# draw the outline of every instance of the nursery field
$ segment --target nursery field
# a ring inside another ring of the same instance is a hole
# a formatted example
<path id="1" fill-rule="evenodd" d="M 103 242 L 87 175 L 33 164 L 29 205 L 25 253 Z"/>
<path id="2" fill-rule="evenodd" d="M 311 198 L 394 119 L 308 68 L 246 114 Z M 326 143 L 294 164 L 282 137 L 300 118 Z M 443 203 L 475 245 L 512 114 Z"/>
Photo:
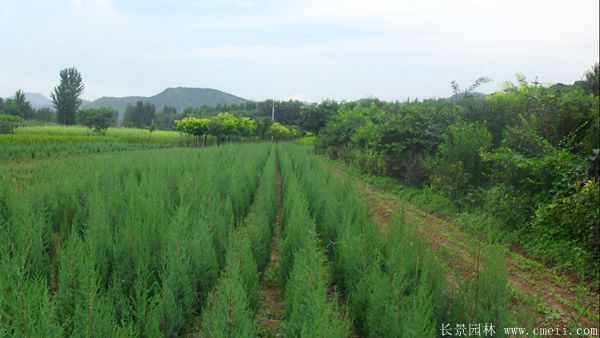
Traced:
<path id="1" fill-rule="evenodd" d="M 177 336 L 200 337 L 348 337 L 434 337 L 469 326 L 494 336 L 504 336 L 504 328 L 515 326 L 531 329 L 538 322 L 527 314 L 533 305 L 523 303 L 518 312 L 511 303 L 511 290 L 503 250 L 480 240 L 467 278 L 447 274 L 446 265 L 452 264 L 430 248 L 415 218 L 408 212 L 393 212 L 383 228 L 373 216 L 363 191 L 352 179 L 335 171 L 326 160 L 313 154 L 310 147 L 290 144 L 256 143 L 197 148 L 146 149 L 123 152 L 106 151 L 92 156 L 62 156 L 60 161 L 34 161 L 30 166 L 0 166 L 0 336 L 16 337 L 173 337 Z"/>
<path id="2" fill-rule="evenodd" d="M 131 128 L 109 128 L 105 135 L 96 134 L 86 127 L 72 126 L 45 125 L 47 126 L 20 127 L 16 129 L 14 134 L 0 134 L 0 163 L 11 161 L 18 161 L 74 155 L 142 149 L 169 147 L 180 145 L 182 141 L 181 137 L 177 132 L 169 131 L 153 131 Z"/>

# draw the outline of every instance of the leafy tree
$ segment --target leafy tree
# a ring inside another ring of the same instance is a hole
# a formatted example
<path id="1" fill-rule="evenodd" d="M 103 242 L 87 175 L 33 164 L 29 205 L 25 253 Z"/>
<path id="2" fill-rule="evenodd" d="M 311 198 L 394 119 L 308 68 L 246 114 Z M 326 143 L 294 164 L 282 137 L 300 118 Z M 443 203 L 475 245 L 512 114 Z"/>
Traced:
<path id="1" fill-rule="evenodd" d="M 257 126 L 256 133 L 256 135 L 260 138 L 265 138 L 267 132 L 273 123 L 270 117 L 255 117 L 255 121 Z"/>
<path id="2" fill-rule="evenodd" d="M 177 113 L 177 109 L 175 107 L 165 106 L 161 113 L 157 114 L 155 124 L 159 129 L 166 130 L 173 130 L 175 127 L 175 122 L 179 117 Z"/>
<path id="3" fill-rule="evenodd" d="M 276 102 L 275 106 L 275 110 L 276 120 L 280 122 L 283 125 L 295 125 L 299 124 L 301 116 L 300 115 L 301 108 L 304 104 L 302 102 L 295 100 L 291 100 L 285 101 Z"/>
<path id="4" fill-rule="evenodd" d="M 278 122 L 274 122 L 270 127 L 268 131 L 265 134 L 266 136 L 271 137 L 278 140 L 290 138 L 292 136 L 292 132 L 286 127 L 282 125 Z"/>
<path id="5" fill-rule="evenodd" d="M 584 75 L 584 79 L 575 83 L 582 87 L 586 92 L 591 93 L 597 96 L 600 96 L 600 63 L 597 63 L 591 67 Z"/>
<path id="6" fill-rule="evenodd" d="M 124 125 L 130 127 L 143 128 L 152 125 L 155 116 L 156 110 L 155 106 L 150 103 L 141 101 L 137 101 L 135 106 L 128 105 L 124 116 Z"/>
<path id="7" fill-rule="evenodd" d="M 53 92 L 50 94 L 57 112 L 57 122 L 61 124 L 72 125 L 76 123 L 76 113 L 82 102 L 79 97 L 83 93 L 84 87 L 81 75 L 76 68 L 67 68 L 60 71 L 60 84 L 54 88 Z"/>
<path id="8" fill-rule="evenodd" d="M 19 89 L 16 92 L 14 98 L 10 99 L 7 99 L 4 105 L 4 110 L 3 108 L 5 114 L 14 115 L 22 117 L 24 119 L 32 119 L 34 111 L 30 103 L 26 100 L 25 95 L 23 91 Z"/>
<path id="9" fill-rule="evenodd" d="M 238 118 L 236 122 L 236 126 L 239 136 L 246 137 L 254 136 L 256 133 L 257 127 L 257 123 L 253 120 L 251 118 L 245 117 L 240 117 L 242 118 Z"/>
<path id="10" fill-rule="evenodd" d="M 236 117 L 229 113 L 221 113 L 216 116 L 211 118 L 205 118 L 187 117 L 181 120 L 175 120 L 175 127 L 176 130 L 195 137 L 196 144 L 206 143 L 201 139 L 207 135 L 211 135 L 215 137 L 219 143 L 227 139 L 237 140 L 243 137 L 251 137 L 256 135 L 257 125 L 255 121 L 247 117 Z"/>
<path id="11" fill-rule="evenodd" d="M 98 109 L 83 109 L 78 112 L 78 119 L 79 123 L 91 129 L 94 129 L 95 132 L 104 134 L 109 126 L 114 125 L 115 119 L 117 113 L 113 108 L 102 107 Z"/>
<path id="12" fill-rule="evenodd" d="M 303 130 L 318 133 L 325 125 L 330 116 L 332 116 L 337 110 L 337 105 L 334 101 L 328 100 L 318 105 L 316 104 L 303 105 L 300 110 L 300 117 L 299 121 L 301 126 Z"/>
<path id="13" fill-rule="evenodd" d="M 7 114 L 0 114 L 0 134 L 10 134 L 14 133 L 14 129 L 22 122 L 22 118 L 20 116 Z"/>
<path id="14" fill-rule="evenodd" d="M 432 174 L 432 185 L 444 191 L 454 197 L 461 197 L 469 186 L 477 186 L 481 185 L 483 177 L 483 162 L 480 152 L 485 151 L 490 149 L 492 145 L 492 139 L 490 134 L 485 127 L 479 124 L 464 122 L 459 122 L 449 126 L 448 131 L 442 137 L 442 143 L 438 146 L 438 151 L 434 158 L 430 158 L 426 166 Z"/>
<path id="15" fill-rule="evenodd" d="M 41 108 L 36 110 L 35 110 L 33 114 L 33 119 L 38 121 L 45 122 L 53 122 L 54 120 L 55 114 L 53 110 L 49 108 Z"/>

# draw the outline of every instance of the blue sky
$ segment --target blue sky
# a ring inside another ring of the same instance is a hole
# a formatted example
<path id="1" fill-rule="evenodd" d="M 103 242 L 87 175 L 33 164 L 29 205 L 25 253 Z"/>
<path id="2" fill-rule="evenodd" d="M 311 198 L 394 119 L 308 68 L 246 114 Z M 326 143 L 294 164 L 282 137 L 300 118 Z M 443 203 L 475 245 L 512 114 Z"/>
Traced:
<path id="1" fill-rule="evenodd" d="M 494 91 L 520 71 L 533 81 L 569 83 L 579 79 L 590 66 L 599 60 L 599 0 L 548 1 L 514 0 L 393 1 L 385 0 L 256 1 L 250 0 L 92 0 L 22 1 L 0 0 L 0 67 L 0 97 L 10 96 L 18 89 L 48 95 L 57 84 L 59 69 L 76 66 L 82 74 L 86 88 L 83 98 L 94 99 L 103 96 L 153 95 L 168 87 L 182 86 L 215 88 L 253 100 L 294 98 L 315 101 L 325 98 L 352 100 L 368 96 L 390 99 L 441 97 L 451 95 L 450 82 L 456 80 L 465 87 L 480 76 L 489 76 L 493 81 L 481 89 L 486 92 Z"/>

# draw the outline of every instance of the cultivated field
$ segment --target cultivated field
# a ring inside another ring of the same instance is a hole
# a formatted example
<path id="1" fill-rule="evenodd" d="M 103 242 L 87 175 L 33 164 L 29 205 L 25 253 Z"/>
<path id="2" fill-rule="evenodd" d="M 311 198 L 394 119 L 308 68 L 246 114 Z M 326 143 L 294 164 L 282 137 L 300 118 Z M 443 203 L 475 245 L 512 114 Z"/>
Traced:
<path id="1" fill-rule="evenodd" d="M 54 157 L 60 155 L 70 155 L 153 148 L 181 145 L 182 139 L 179 133 L 170 131 L 153 131 L 131 128 L 109 128 L 104 136 L 94 133 L 87 128 L 76 126 L 37 126 L 33 127 L 23 127 L 17 128 L 15 134 L 0 134 L 0 162 L 28 159 L 34 159 Z"/>
<path id="2" fill-rule="evenodd" d="M 178 134 L 141 134 L 145 131 L 110 130 L 99 142 L 105 142 L 105 149 L 81 128 L 31 128 L 3 138 L 2 154 L 8 154 L 0 168 L 0 336 L 49 337 L 75 336 L 98 337 L 150 337 L 173 336 L 204 337 L 301 337 L 437 337 L 446 324 L 453 333 L 457 324 L 479 325 L 482 332 L 490 324 L 496 335 L 503 336 L 503 328 L 513 326 L 531 327 L 553 321 L 526 314 L 540 305 L 515 295 L 514 280 L 502 250 L 484 240 L 465 239 L 464 247 L 439 238 L 452 229 L 409 205 L 398 206 L 388 199 L 374 200 L 373 193 L 329 161 L 313 154 L 311 147 L 286 143 L 231 144 L 204 148 L 143 149 L 176 145 Z M 564 323 L 570 330 L 585 322 L 573 320 Z M 582 308 L 580 313 L 588 324 L 594 316 Z M 136 145 L 131 148 L 119 148 L 123 144 Z M 452 238 L 464 239 L 458 231 Z M 459 261 L 468 253 L 469 261 Z"/>

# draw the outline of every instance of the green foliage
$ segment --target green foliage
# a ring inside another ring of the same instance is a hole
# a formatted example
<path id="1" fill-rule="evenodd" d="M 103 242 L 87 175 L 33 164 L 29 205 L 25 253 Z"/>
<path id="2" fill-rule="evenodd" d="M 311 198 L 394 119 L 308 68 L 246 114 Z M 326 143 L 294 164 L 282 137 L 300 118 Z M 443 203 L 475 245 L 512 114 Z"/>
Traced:
<path id="1" fill-rule="evenodd" d="M 252 243 L 249 240 L 248 234 L 242 229 L 231 235 L 229 246 L 226 252 L 227 257 L 226 262 L 226 270 L 236 269 L 235 265 L 239 264 L 240 277 L 243 285 L 249 308 L 256 312 L 260 304 L 260 298 L 259 279 L 256 261 L 255 260 L 251 248 Z"/>
<path id="2" fill-rule="evenodd" d="M 296 254 L 294 265 L 290 273 L 289 281 L 286 285 L 285 297 L 284 330 L 286 336 L 297 337 L 347 337 L 349 330 L 349 323 L 340 316 L 339 309 L 336 305 L 336 298 L 328 303 L 327 296 L 326 273 L 323 264 L 323 257 L 313 243 L 308 246 L 301 248 Z"/>
<path id="3" fill-rule="evenodd" d="M 161 112 L 158 114 L 156 116 L 155 126 L 162 130 L 175 130 L 175 121 L 180 118 L 175 107 L 168 106 L 164 106 Z"/>
<path id="4" fill-rule="evenodd" d="M 364 281 L 358 285 L 358 294 L 364 298 L 364 331 L 373 337 L 390 336 L 407 337 L 435 335 L 443 308 L 444 290 L 443 280 L 441 271 L 428 257 L 421 241 L 401 223 L 394 223 L 387 237 L 384 249 L 382 270 L 372 270 L 364 276 Z M 372 293 L 366 292 L 365 288 L 372 288 Z"/>
<path id="5" fill-rule="evenodd" d="M 483 161 L 492 167 L 493 174 L 490 179 L 494 182 L 501 183 L 524 195 L 530 197 L 535 204 L 548 201 L 551 196 L 568 188 L 570 184 L 582 178 L 584 163 L 581 159 L 564 150 L 556 150 L 541 157 L 526 157 L 508 148 L 499 148 L 496 152 L 482 152 Z"/>
<path id="6" fill-rule="evenodd" d="M 303 105 L 300 110 L 300 125 L 303 130 L 312 132 L 317 133 L 324 127 L 329 118 L 337 112 L 338 107 L 338 103 L 334 101 L 330 100 L 325 100 L 318 104 L 313 104 Z"/>
<path id="7" fill-rule="evenodd" d="M 308 206 L 305 198 L 300 194 L 296 184 L 292 183 L 294 185 L 286 185 L 284 192 L 284 198 L 283 205 L 285 212 L 283 226 L 285 230 L 281 247 L 281 254 L 279 262 L 280 281 L 284 284 L 288 280 L 290 271 L 291 271 L 296 254 L 301 248 L 309 243 L 315 232 L 315 225 L 307 211 Z"/>
<path id="8" fill-rule="evenodd" d="M 271 258 L 271 244 L 274 231 L 273 224 L 276 213 L 276 185 L 275 181 L 276 171 L 276 151 L 273 149 L 270 154 L 264 169 L 261 175 L 260 183 L 254 200 L 254 204 L 249 211 L 244 223 L 248 241 L 249 241 L 258 270 L 263 270 Z"/>
<path id="9" fill-rule="evenodd" d="M 76 113 L 82 102 L 79 97 L 83 93 L 84 87 L 82 80 L 81 75 L 76 68 L 67 68 L 60 71 L 60 84 L 52 90 L 51 97 L 57 112 L 57 122 L 61 124 L 72 125 L 76 123 Z"/>
<path id="10" fill-rule="evenodd" d="M 194 141 L 196 145 L 206 144 L 206 136 L 213 136 L 217 141 L 217 143 L 221 143 L 226 140 L 238 140 L 242 138 L 252 137 L 256 134 L 257 126 L 256 122 L 250 118 L 244 117 L 238 118 L 228 113 L 221 113 L 212 118 L 206 118 L 186 117 L 181 120 L 175 120 L 175 129 L 180 132 L 188 135 L 194 137 Z"/>
<path id="11" fill-rule="evenodd" d="M 597 96 L 600 96 L 600 63 L 596 63 L 585 73 L 582 81 L 575 82 L 579 85 L 587 92 L 591 93 Z"/>
<path id="12" fill-rule="evenodd" d="M 529 122 L 520 116 L 520 124 L 515 126 L 510 126 L 505 129 L 502 140 L 501 145 L 516 151 L 524 155 L 531 157 L 539 157 L 555 150 L 547 140 L 540 136 L 538 132 L 533 128 Z"/>
<path id="13" fill-rule="evenodd" d="M 196 137 L 200 137 L 208 133 L 208 128 L 211 120 L 207 118 L 186 117 L 181 120 L 176 120 L 175 122 L 176 130 L 183 133 L 195 136 Z"/>
<path id="14" fill-rule="evenodd" d="M 581 266 L 586 263 L 596 261 L 600 256 L 600 252 L 598 247 L 600 228 L 600 218 L 597 212 L 589 212 L 595 209 L 597 210 L 600 193 L 599 185 L 597 180 L 589 180 L 584 183 L 574 185 L 571 190 L 572 192 L 554 197 L 550 202 L 537 209 L 532 224 L 530 243 L 525 246 L 538 255 L 546 258 L 553 263 L 560 265 L 567 265 Z M 564 255 L 570 251 L 579 251 L 577 255 Z M 574 262 L 568 262 L 570 256 L 576 257 Z M 587 257 L 586 251 L 592 257 Z M 556 251 L 551 249 L 557 247 Z"/>
<path id="15" fill-rule="evenodd" d="M 240 270 L 240 262 L 233 262 L 226 271 L 226 273 L 219 282 L 217 287 L 214 292 L 210 294 L 208 301 L 208 307 L 204 314 L 203 330 L 206 335 L 212 337 L 255 337 L 256 327 L 246 294 L 243 281 Z"/>
<path id="16" fill-rule="evenodd" d="M 156 108 L 153 104 L 146 102 L 141 101 L 137 101 L 135 105 L 128 105 L 126 109 L 123 121 L 123 125 L 127 127 L 144 128 L 153 125 L 156 112 Z"/>
<path id="17" fill-rule="evenodd" d="M 295 165 L 299 165 L 297 156 L 293 158 L 286 152 L 282 152 L 280 164 L 283 180 L 283 209 L 284 213 L 283 228 L 283 238 L 279 263 L 280 281 L 285 287 L 285 298 L 284 331 L 286 336 L 327 337 L 347 336 L 349 331 L 349 323 L 341 316 L 339 308 L 335 304 L 337 300 L 328 301 L 327 292 L 327 270 L 325 269 L 324 256 L 318 245 L 316 234 L 316 227 L 309 214 L 309 205 L 305 194 L 298 181 L 296 173 L 302 173 Z"/>
<path id="18" fill-rule="evenodd" d="M 33 119 L 42 122 L 54 122 L 55 120 L 55 113 L 52 109 L 48 108 L 38 108 L 33 114 Z"/>
<path id="19" fill-rule="evenodd" d="M 481 185 L 483 180 L 483 163 L 480 152 L 488 150 L 492 144 L 492 137 L 485 127 L 478 124 L 459 122 L 449 126 L 447 133 L 443 135 L 442 140 L 435 157 L 431 157 L 425 162 L 425 166 L 431 174 L 431 184 L 434 188 L 442 191 L 452 197 L 462 197 L 469 187 Z"/>
<path id="20" fill-rule="evenodd" d="M 117 115 L 117 112 L 110 108 L 102 107 L 98 109 L 83 109 L 78 111 L 78 121 L 81 125 L 85 126 L 90 129 L 92 129 L 96 132 L 104 135 L 108 127 L 115 125 L 114 120 Z"/>
<path id="21" fill-rule="evenodd" d="M 481 249 L 481 271 L 479 265 L 477 268 L 475 279 L 462 284 L 457 294 L 453 295 L 453 301 L 449 315 L 448 322 L 453 323 L 492 323 L 497 328 L 501 328 L 509 326 L 509 309 L 508 280 L 508 272 L 504 261 L 504 257 L 497 248 L 487 246 Z M 504 334 L 500 330 L 496 330 L 499 335 Z"/>
<path id="22" fill-rule="evenodd" d="M 0 135 L 0 162 L 29 159 L 48 158 L 60 156 L 99 153 L 114 151 L 136 150 L 165 147 L 172 147 L 180 145 L 184 142 L 178 133 L 165 131 L 153 131 L 151 138 L 148 130 L 123 128 L 108 128 L 105 135 L 90 135 L 88 128 L 71 126 L 41 126 L 35 127 L 21 126 L 13 130 L 16 134 L 8 135 Z M 0 125 L 3 118 L 0 115 Z"/>
<path id="23" fill-rule="evenodd" d="M 408 231 L 400 220 L 390 225 L 391 232 L 382 239 L 369 218 L 358 193 L 349 182 L 336 178 L 317 160 L 313 158 L 302 147 L 288 147 L 282 157 L 282 172 L 285 178 L 292 169 L 298 176 L 301 184 L 297 186 L 291 178 L 284 192 L 284 199 L 287 194 L 295 195 L 298 187 L 305 187 L 311 212 L 317 224 L 316 230 L 321 234 L 333 266 L 334 280 L 347 297 L 349 312 L 360 335 L 377 337 L 386 336 L 431 336 L 435 334 L 447 305 L 444 290 L 443 277 L 438 266 L 429 258 L 429 254 L 415 232 Z M 298 243 L 296 252 L 311 252 L 315 237 L 294 232 L 294 238 L 303 238 L 304 245 Z M 285 219 L 298 219 L 297 210 L 286 211 Z M 296 253 L 291 275 L 297 274 L 296 267 L 302 258 Z M 313 274 L 304 273 L 302 280 L 306 283 L 313 280 Z M 286 288 L 302 288 L 290 278 Z M 293 327 L 301 327 L 302 320 L 292 320 Z M 291 199 L 287 202 L 294 206 L 304 202 Z M 286 222 L 285 232 L 290 230 L 290 225 Z M 302 304 L 315 304 L 305 299 Z M 299 297 L 294 297 L 294 301 L 300 302 Z M 313 267 L 311 271 L 319 270 Z"/>
<path id="24" fill-rule="evenodd" d="M 232 251 L 229 267 L 239 256 L 244 265 L 244 280 L 250 280 L 249 268 L 254 259 L 249 240 L 228 239 L 235 226 L 234 219 L 244 219 L 258 184 L 259 173 L 270 153 L 270 145 L 230 145 L 217 148 L 197 149 L 150 150 L 143 152 L 129 152 L 127 157 L 114 154 L 103 154 L 74 161 L 42 162 L 23 171 L 7 167 L 0 170 L 0 290 L 0 331 L 11 336 L 179 336 L 189 329 L 202 308 L 207 308 L 206 298 L 218 277 L 219 269 L 216 244 L 242 243 Z M 236 193 L 221 188 L 246 182 Z M 254 267 L 254 303 L 257 303 L 257 271 Z M 264 205 L 259 210 L 268 210 Z"/>
<path id="25" fill-rule="evenodd" d="M 12 115 L 20 117 L 24 119 L 32 119 L 35 112 L 30 103 L 26 100 L 25 93 L 20 89 L 16 91 L 16 92 L 13 98 L 10 98 L 3 102 L 2 106 L 0 110 L 0 114 Z"/>
<path id="26" fill-rule="evenodd" d="M 0 114 L 0 134 L 13 134 L 15 130 L 20 124 L 23 120 L 20 116 L 7 114 Z"/>
<path id="27" fill-rule="evenodd" d="M 322 129 L 315 144 L 317 150 L 350 163 L 366 174 L 381 176 L 386 175 L 402 181 L 403 188 L 396 191 L 428 209 L 449 212 L 459 209 L 473 210 L 474 214 L 487 213 L 486 219 L 504 233 L 500 237 L 521 245 L 534 255 L 573 270 L 579 270 L 577 262 L 593 253 L 588 244 L 582 245 L 581 235 L 574 235 L 573 226 L 553 212 L 560 199 L 576 195 L 573 186 L 580 186 L 594 177 L 595 170 L 586 170 L 588 157 L 600 149 L 598 75 L 597 63 L 584 75 L 584 79 L 573 84 L 542 85 L 536 81 L 531 83 L 522 75 L 517 75 L 516 83 L 506 82 L 501 91 L 487 95 L 475 93 L 474 89 L 487 81 L 484 77 L 465 90 L 452 83 L 454 94 L 451 98 L 394 102 L 366 99 L 341 104 Z M 594 219 L 593 211 L 599 207 L 596 202 L 585 212 L 576 216 L 579 222 L 588 223 Z M 405 185 L 424 185 L 428 187 L 422 192 L 415 193 Z M 537 233 L 545 233 L 540 237 L 535 237 Z"/>
<path id="28" fill-rule="evenodd" d="M 275 138 L 273 139 L 282 140 L 292 138 L 296 136 L 297 134 L 295 130 L 287 128 L 278 122 L 273 122 L 270 127 L 265 134 L 265 136 Z"/>

